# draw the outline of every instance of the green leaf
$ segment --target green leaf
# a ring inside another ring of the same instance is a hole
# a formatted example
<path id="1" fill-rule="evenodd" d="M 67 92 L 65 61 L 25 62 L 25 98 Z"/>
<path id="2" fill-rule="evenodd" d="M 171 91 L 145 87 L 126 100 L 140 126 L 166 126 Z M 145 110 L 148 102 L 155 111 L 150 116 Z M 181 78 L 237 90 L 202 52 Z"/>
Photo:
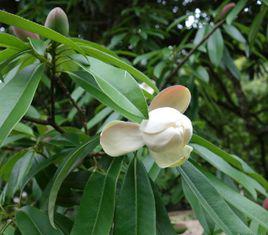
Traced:
<path id="1" fill-rule="evenodd" d="M 260 224 L 265 228 L 268 229 L 268 213 L 265 209 L 248 199 L 226 185 L 220 180 L 208 172 L 205 172 L 210 182 L 215 188 L 222 197 L 229 203 L 243 213 L 253 220 L 257 221 Z"/>
<path id="2" fill-rule="evenodd" d="M 223 60 L 223 63 L 231 73 L 236 79 L 240 79 L 240 73 L 233 60 L 227 48 L 225 46 L 224 48 L 223 57 L 222 62 Z"/>
<path id="3" fill-rule="evenodd" d="M 260 11 L 256 16 L 253 21 L 250 27 L 249 35 L 248 36 L 249 44 L 252 46 L 254 43 L 261 26 L 262 23 L 267 12 L 268 8 L 267 6 L 262 6 Z"/>
<path id="4" fill-rule="evenodd" d="M 79 52 L 83 54 L 83 50 L 78 46 L 70 39 L 55 31 L 51 29 L 36 23 L 28 20 L 16 15 L 7 12 L 2 10 L 0 10 L 0 22 L 9 25 L 15 26 L 22 29 L 35 33 L 39 34 L 39 35 L 55 41 L 69 46 Z"/>
<path id="5" fill-rule="evenodd" d="M 242 172 L 234 168 L 228 163 L 218 156 L 207 149 L 201 146 L 194 144 L 193 145 L 194 151 L 200 156 L 210 163 L 212 165 L 232 178 L 240 184 L 241 184 L 256 200 L 257 196 L 256 190 L 265 195 L 267 195 L 265 189 L 257 182 L 253 179 Z"/>
<path id="6" fill-rule="evenodd" d="M 205 234 L 213 234 L 214 228 L 215 230 L 215 225 L 214 223 L 205 211 L 203 207 L 200 204 L 197 197 L 195 195 L 190 189 L 188 185 L 184 182 L 186 181 L 182 181 L 182 185 L 184 194 L 187 200 L 190 204 L 195 213 L 195 215 L 201 224 L 205 232 Z"/>
<path id="7" fill-rule="evenodd" d="M 112 112 L 112 111 L 113 110 L 108 107 L 105 108 L 99 112 L 92 118 L 91 119 L 87 124 L 88 129 L 90 129 L 99 123 L 105 118 Z"/>
<path id="8" fill-rule="evenodd" d="M 81 200 L 80 205 L 77 216 L 76 216 L 73 229 L 72 230 L 71 235 L 78 235 L 82 234 L 95 235 L 109 235 L 109 232 L 112 226 L 115 206 L 115 200 L 117 180 L 120 173 L 122 162 L 122 158 L 117 158 L 112 161 L 110 166 L 106 175 L 104 175 L 98 172 L 94 172 L 91 176 L 85 188 L 83 196 Z"/>
<path id="9" fill-rule="evenodd" d="M 110 107 L 124 116 L 130 120 L 136 122 L 140 122 L 142 119 L 142 117 L 134 115 L 126 109 L 122 107 L 109 98 L 106 94 L 102 92 L 95 80 L 93 75 L 86 71 L 80 71 L 72 73 L 68 73 L 73 80 L 84 89 L 97 99 L 102 103 Z"/>
<path id="10" fill-rule="evenodd" d="M 45 53 L 48 43 L 41 40 L 36 39 L 28 38 L 30 44 L 32 48 L 35 52 L 37 54 L 41 56 L 44 56 L 45 54 Z"/>
<path id="11" fill-rule="evenodd" d="M 74 149 L 67 157 L 66 155 L 66 160 L 59 166 L 54 176 L 53 181 L 48 200 L 48 212 L 50 223 L 51 223 L 53 227 L 55 227 L 54 220 L 54 212 L 56 201 L 57 196 L 62 183 L 67 176 L 72 170 L 76 162 L 81 159 L 85 157 L 98 145 L 99 141 L 99 137 L 96 137 Z"/>
<path id="12" fill-rule="evenodd" d="M 29 46 L 21 40 L 18 38 L 12 35 L 5 33 L 0 33 L 0 46 L 5 47 L 6 47 L 14 49 L 19 49 L 23 50 L 29 48 Z"/>
<path id="13" fill-rule="evenodd" d="M 184 182 L 199 201 L 201 205 L 215 223 L 227 234 L 252 234 L 251 230 L 250 230 L 230 208 L 213 186 L 211 184 L 205 175 L 203 174 L 195 167 L 188 161 L 181 167 L 177 168 L 182 177 Z"/>
<path id="14" fill-rule="evenodd" d="M 30 206 L 26 206 L 19 209 L 16 214 L 16 222 L 19 229 L 22 235 L 63 235 L 63 232 L 60 231 L 55 229 L 50 225 L 49 220 L 47 215 L 38 209 Z"/>
<path id="15" fill-rule="evenodd" d="M 18 50 L 11 48 L 6 48 L 8 49 L 1 50 L 0 53 L 0 63 L 3 61 L 7 60 L 7 58 L 11 57 L 17 53 L 18 53 Z"/>
<path id="16" fill-rule="evenodd" d="M 232 165 L 248 174 L 249 175 L 253 178 L 255 179 L 264 186 L 267 191 L 268 189 L 268 183 L 261 175 L 257 173 L 251 168 L 240 158 L 234 155 L 229 154 L 223 150 L 213 144 L 207 140 L 195 134 L 194 134 L 191 140 L 191 142 L 192 142 L 205 147 L 209 150 L 215 154 L 219 156 Z"/>
<path id="17" fill-rule="evenodd" d="M 244 44 L 246 44 L 246 39 L 244 37 L 236 27 L 232 25 L 225 24 L 224 27 L 223 25 L 225 31 L 233 38 L 238 41 Z"/>
<path id="18" fill-rule="evenodd" d="M 104 52 L 92 47 L 86 46 L 82 46 L 82 49 L 90 56 L 100 60 L 106 63 L 108 63 L 118 67 L 122 69 L 127 71 L 137 79 L 143 82 L 144 82 L 151 87 L 157 92 L 158 92 L 158 89 L 151 79 L 141 72 L 132 66 L 118 58 L 113 56 L 110 54 Z"/>
<path id="19" fill-rule="evenodd" d="M 97 83 L 104 93 L 108 96 L 116 103 L 132 112 L 134 114 L 143 118 L 148 118 L 148 111 L 147 104 L 144 97 L 143 93 L 135 80 L 127 71 L 122 70 L 115 67 L 92 58 L 89 58 L 90 66 L 90 70 L 94 76 Z"/>
<path id="20" fill-rule="evenodd" d="M 226 19 L 227 24 L 231 24 L 237 17 L 238 15 L 244 8 L 246 6 L 247 0 L 240 0 L 236 5 L 230 12 L 227 16 Z"/>
<path id="21" fill-rule="evenodd" d="M 40 80 L 44 76 L 43 73 L 44 66 L 30 66 L 21 71 L 9 82 L 1 89 L 0 98 L 0 134 L 1 132 L 0 139 L 0 146 L 4 140 L 24 115 L 27 111 L 31 103 Z"/>
<path id="22" fill-rule="evenodd" d="M 156 185 L 151 181 L 151 185 L 153 190 L 155 200 L 156 214 L 156 221 L 157 231 L 157 235 L 176 235 L 176 233 L 174 230 L 173 226 L 172 226 L 165 207 L 163 203 L 159 192 Z"/>
<path id="23" fill-rule="evenodd" d="M 222 35 L 220 29 L 217 29 L 209 38 L 208 40 L 207 47 L 210 60 L 214 65 L 219 66 L 220 63 L 223 55 L 224 43 Z"/>
<path id="24" fill-rule="evenodd" d="M 156 217 L 154 196 L 147 173 L 142 163 L 138 159 L 134 158 L 130 164 L 125 177 L 119 197 L 117 204 L 115 215 L 114 226 L 114 235 L 156 235 Z"/>

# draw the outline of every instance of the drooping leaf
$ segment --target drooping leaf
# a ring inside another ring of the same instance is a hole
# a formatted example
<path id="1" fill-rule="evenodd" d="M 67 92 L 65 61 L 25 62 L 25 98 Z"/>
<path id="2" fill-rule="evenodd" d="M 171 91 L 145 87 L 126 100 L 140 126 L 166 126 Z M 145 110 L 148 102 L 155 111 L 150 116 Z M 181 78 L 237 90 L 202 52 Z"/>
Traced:
<path id="1" fill-rule="evenodd" d="M 50 223 L 51 223 L 53 227 L 55 227 L 54 218 L 54 213 L 56 201 L 57 196 L 61 185 L 63 181 L 71 171 L 73 168 L 76 161 L 85 157 L 98 145 L 99 141 L 99 137 L 96 137 L 83 144 L 75 149 L 67 156 L 65 161 L 59 166 L 54 176 L 53 181 L 48 200 L 48 212 Z"/>
<path id="2" fill-rule="evenodd" d="M 217 29 L 209 38 L 207 44 L 208 53 L 210 60 L 214 65 L 218 66 L 220 63 L 223 55 L 224 43 L 222 35 L 220 29 Z"/>
<path id="3" fill-rule="evenodd" d="M 115 215 L 114 226 L 114 235 L 156 235 L 156 224 L 155 201 L 153 193 L 147 173 L 144 167 L 140 161 L 134 158 L 130 164 L 124 180 L 120 194 L 118 199 L 117 204 Z"/>
<path id="4" fill-rule="evenodd" d="M 27 111 L 31 103 L 40 80 L 44 76 L 43 71 L 44 67 L 42 66 L 30 66 L 19 72 L 16 76 L 1 89 L 0 96 L 0 145 L 23 116 Z"/>
<path id="5" fill-rule="evenodd" d="M 221 196 L 211 184 L 205 175 L 200 172 L 194 165 L 188 161 L 181 167 L 177 168 L 182 177 L 184 182 L 199 201 L 200 204 L 209 215 L 214 222 L 227 234 L 252 234 L 252 232 L 240 219 L 231 209 Z"/>
<path id="6" fill-rule="evenodd" d="M 63 235 L 64 233 L 59 230 L 54 229 L 51 225 L 48 218 L 47 214 L 46 214 L 38 209 L 30 206 L 26 206 L 19 209 L 16 214 L 16 222 L 19 229 L 22 235 Z"/>
<path id="7" fill-rule="evenodd" d="M 73 229 L 72 230 L 71 235 L 78 235 L 82 234 L 95 235 L 109 235 L 110 230 L 113 222 L 113 218 L 115 205 L 116 186 L 122 163 L 122 157 L 114 159 L 109 168 L 106 175 L 104 175 L 98 172 L 94 172 L 91 176 L 85 188 L 83 196 L 81 200 L 80 205 L 77 216 L 76 216 Z"/>

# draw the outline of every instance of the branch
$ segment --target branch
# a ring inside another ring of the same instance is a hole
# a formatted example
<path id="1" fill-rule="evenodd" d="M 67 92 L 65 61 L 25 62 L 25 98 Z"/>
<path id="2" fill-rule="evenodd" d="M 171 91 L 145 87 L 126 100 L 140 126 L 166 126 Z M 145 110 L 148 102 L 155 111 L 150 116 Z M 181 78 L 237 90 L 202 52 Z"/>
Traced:
<path id="1" fill-rule="evenodd" d="M 166 82 L 172 78 L 172 77 L 176 75 L 178 71 L 188 60 L 202 44 L 206 42 L 209 38 L 225 21 L 224 19 L 220 21 L 219 21 L 209 33 L 194 47 L 191 50 L 183 59 L 182 61 L 178 63 L 175 69 L 165 78 L 160 86 L 160 88 L 162 88 Z"/>
<path id="2" fill-rule="evenodd" d="M 88 133 L 86 118 L 84 111 L 80 108 L 76 102 L 72 97 L 71 94 L 65 85 L 60 78 L 57 81 L 57 82 L 65 94 L 68 98 L 70 102 L 77 110 L 79 114 L 80 120 L 84 128 L 86 134 L 87 133 Z"/>

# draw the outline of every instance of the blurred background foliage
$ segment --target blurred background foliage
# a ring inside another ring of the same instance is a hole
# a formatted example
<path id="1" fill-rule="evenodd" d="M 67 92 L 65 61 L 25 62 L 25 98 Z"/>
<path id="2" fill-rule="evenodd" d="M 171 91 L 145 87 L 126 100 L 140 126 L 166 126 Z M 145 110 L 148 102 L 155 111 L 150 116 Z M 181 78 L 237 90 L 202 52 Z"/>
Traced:
<path id="1" fill-rule="evenodd" d="M 249 1 L 241 0 L 236 2 L 241 11 L 237 18 L 228 15 L 227 22 L 221 25 L 211 38 L 194 52 L 184 64 L 181 63 L 189 51 L 199 43 L 209 29 L 219 22 L 223 7 L 231 1 L 175 0 L 126 0 L 122 1 L 114 0 L 66 0 L 56 1 L 34 0 L 0 0 L 1 8 L 42 24 L 51 8 L 61 6 L 67 13 L 70 23 L 70 35 L 79 37 L 100 43 L 113 50 L 152 78 L 161 89 L 174 84 L 182 84 L 188 86 L 192 93 L 191 108 L 186 112 L 193 122 L 195 131 L 229 152 L 239 156 L 245 160 L 261 174 L 268 177 L 268 80 L 267 74 L 268 66 L 267 59 L 268 49 L 267 0 Z M 166 170 L 158 179 L 165 203 L 172 210 L 181 198 L 182 190 L 178 187 L 174 187 L 179 179 L 175 178 L 173 170 Z M 101 125 L 98 121 L 107 118 L 111 110 L 100 105 L 85 105 L 92 101 L 89 97 L 84 96 L 78 103 L 86 109 L 88 120 L 92 120 L 91 124 L 97 128 Z M 40 92 L 39 98 L 34 101 L 45 108 L 46 104 L 45 95 Z M 57 105 L 61 106 L 63 115 L 67 104 L 63 101 Z M 63 100 L 62 93 L 57 93 L 58 98 Z M 1 31 L 8 30 L 1 26 Z M 73 118 L 75 113 L 69 113 Z M 233 21 L 232 26 L 227 23 Z"/>

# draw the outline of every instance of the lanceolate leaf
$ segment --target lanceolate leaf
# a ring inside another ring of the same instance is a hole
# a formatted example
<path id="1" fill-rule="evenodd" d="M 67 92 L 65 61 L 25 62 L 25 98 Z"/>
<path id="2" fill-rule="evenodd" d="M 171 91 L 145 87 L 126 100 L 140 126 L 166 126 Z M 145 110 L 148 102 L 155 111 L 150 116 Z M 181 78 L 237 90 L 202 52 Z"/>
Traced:
<path id="1" fill-rule="evenodd" d="M 14 49 L 19 49 L 24 50 L 22 49 L 27 49 L 29 46 L 21 40 L 18 38 L 12 35 L 5 33 L 0 33 L 0 46 L 6 47 Z"/>
<path id="2" fill-rule="evenodd" d="M 210 37 L 208 40 L 207 46 L 208 50 L 209 57 L 212 63 L 217 66 L 220 64 L 223 55 L 224 43 L 223 38 L 220 29 L 217 29 Z"/>
<path id="3" fill-rule="evenodd" d="M 17 213 L 16 214 L 16 222 L 19 229 L 22 235 L 63 235 L 64 233 L 59 230 L 54 229 L 50 224 L 49 221 L 48 217 L 45 213 L 41 211 L 36 208 L 30 206 L 26 206 L 24 207 L 19 209 Z"/>
<path id="4" fill-rule="evenodd" d="M 205 175 L 201 173 L 198 169 L 189 162 L 187 162 L 181 167 L 177 168 L 181 175 L 184 182 L 199 201 L 199 202 L 204 209 L 211 217 L 218 226 L 227 234 L 252 234 L 251 230 L 250 230 L 230 208 L 213 186 L 211 184 Z"/>
<path id="5" fill-rule="evenodd" d="M 9 82 L 1 89 L 0 96 L 0 145 L 11 131 L 14 127 L 20 120 L 27 111 L 31 103 L 40 80 L 43 76 L 43 71 L 44 67 L 42 66 L 30 66 L 21 71 Z"/>
<path id="6" fill-rule="evenodd" d="M 116 211 L 115 216 L 114 235 L 156 235 L 156 220 L 155 205 L 155 201 L 153 193 L 148 176 L 144 167 L 140 161 L 134 158 L 130 164 L 124 180 L 120 194 L 117 203 Z"/>
<path id="7" fill-rule="evenodd" d="M 176 235 L 176 233 L 174 230 L 169 218 L 165 207 L 163 203 L 159 192 L 158 191 L 157 187 L 151 180 L 151 183 L 155 199 L 156 213 L 156 221 L 157 231 L 157 235 Z"/>
<path id="8" fill-rule="evenodd" d="M 97 60 L 89 57 L 90 66 L 90 70 L 96 77 L 95 79 L 105 94 L 110 95 L 110 98 L 116 103 L 121 103 L 124 99 L 128 106 L 129 110 L 134 109 L 132 110 L 141 114 L 138 115 L 142 115 L 147 119 L 148 113 L 147 104 L 144 97 L 143 93 L 135 80 L 127 71 L 119 69 L 115 67 Z M 117 101 L 113 98 L 117 97 L 110 91 L 114 89 L 115 93 L 122 94 L 121 100 Z"/>
<path id="9" fill-rule="evenodd" d="M 106 94 L 102 92 L 98 85 L 95 81 L 94 77 L 89 72 L 85 71 L 80 71 L 73 73 L 69 73 L 70 77 L 79 85 L 97 99 L 104 104 L 110 107 L 116 111 L 120 113 L 130 120 L 134 121 L 135 122 L 139 122 L 142 120 L 142 116 L 137 116 L 132 113 L 128 111 L 127 107 L 122 107 L 109 98 Z"/>
<path id="10" fill-rule="evenodd" d="M 122 163 L 122 158 L 115 158 L 111 164 L 106 175 L 98 172 L 94 172 L 91 176 L 85 188 L 83 197 L 80 203 L 80 207 L 78 211 L 78 214 L 75 220 L 71 235 L 78 235 L 82 234 L 95 235 L 109 235 L 110 230 L 113 222 L 113 218 L 115 206 L 115 202 L 116 186 Z"/>
<path id="11" fill-rule="evenodd" d="M 230 24 L 232 23 L 235 18 L 236 20 L 236 18 L 240 12 L 240 10 L 241 12 L 247 3 L 247 0 L 240 0 L 227 16 L 226 19 L 227 23 Z"/>
<path id="12" fill-rule="evenodd" d="M 60 43 L 67 45 L 83 54 L 84 53 L 82 49 L 78 46 L 70 39 L 53 30 L 41 25 L 23 18 L 19 16 L 0 10 L 0 22 L 8 25 L 12 25 L 25 30 L 35 33 L 39 34 L 39 35 L 53 40 Z"/>
<path id="13" fill-rule="evenodd" d="M 50 192 L 48 200 L 48 211 L 49 219 L 54 228 L 55 227 L 54 220 L 54 212 L 56 200 L 60 187 L 63 181 L 71 171 L 72 170 L 74 166 L 76 161 L 85 157 L 98 145 L 99 141 L 99 137 L 94 137 L 96 138 L 92 139 L 84 144 L 75 149 L 67 156 L 66 155 L 66 160 L 60 165 L 53 179 L 53 183 Z"/>
<path id="14" fill-rule="evenodd" d="M 253 202 L 240 194 L 226 185 L 220 180 L 211 174 L 207 172 L 205 172 L 210 182 L 220 194 L 224 199 L 240 211 L 242 212 L 250 218 L 256 221 L 268 230 L 268 211 Z"/>

